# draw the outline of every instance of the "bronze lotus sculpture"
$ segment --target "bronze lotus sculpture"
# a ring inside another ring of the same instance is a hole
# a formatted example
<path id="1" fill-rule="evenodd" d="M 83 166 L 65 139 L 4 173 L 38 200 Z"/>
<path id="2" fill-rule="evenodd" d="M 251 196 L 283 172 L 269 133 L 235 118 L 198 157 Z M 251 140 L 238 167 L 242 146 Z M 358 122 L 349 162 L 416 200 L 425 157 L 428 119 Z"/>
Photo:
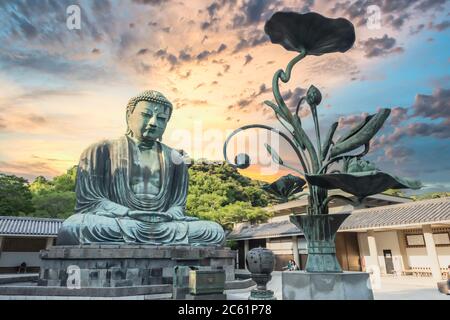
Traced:
<path id="1" fill-rule="evenodd" d="M 227 139 L 224 146 L 224 158 L 230 164 L 242 169 L 250 165 L 249 155 L 241 154 L 236 157 L 234 165 L 227 157 L 227 144 L 234 135 L 243 130 L 254 128 L 261 128 L 278 133 L 293 149 L 298 159 L 298 167 L 288 166 L 270 146 L 265 146 L 275 162 L 292 170 L 306 179 L 307 192 L 297 193 L 296 196 L 308 196 L 307 214 L 292 214 L 289 219 L 302 230 L 308 243 L 308 258 L 305 270 L 312 272 L 343 272 L 336 258 L 335 237 L 338 228 L 350 213 L 328 214 L 328 205 L 335 198 L 355 205 L 360 204 L 365 197 L 391 189 L 409 188 L 416 189 L 421 187 L 420 182 L 402 179 L 380 171 L 371 162 L 360 159 L 369 152 L 370 141 L 381 128 L 390 114 L 390 109 L 382 109 L 375 114 L 368 116 L 348 132 L 337 139 L 333 138 L 339 122 L 333 122 L 323 140 L 319 127 L 319 120 L 316 107 L 322 102 L 322 93 L 314 86 L 309 87 L 306 96 L 298 97 L 297 109 L 293 113 L 287 106 L 280 92 L 279 85 L 280 80 L 284 83 L 289 82 L 293 67 L 307 55 L 320 55 L 336 52 L 345 52 L 353 46 L 355 39 L 355 31 L 351 22 L 343 18 L 331 19 L 316 13 L 277 12 L 266 22 L 265 30 L 272 43 L 281 44 L 286 50 L 299 52 L 289 63 L 285 70 L 279 69 L 273 76 L 272 89 L 275 101 L 265 101 L 266 105 L 274 110 L 276 117 L 289 134 L 269 126 L 257 124 L 245 126 L 234 131 Z M 315 134 L 315 144 L 305 131 L 299 113 L 301 105 L 306 102 L 309 106 L 314 124 Z M 287 188 L 279 186 L 273 188 L 268 185 L 263 188 L 284 203 L 296 195 L 286 193 Z M 355 196 L 357 200 L 341 195 L 327 195 L 330 189 L 340 189 Z M 280 179 L 276 184 L 293 179 Z M 354 154 L 349 153 L 364 148 L 361 152 Z M 297 188 L 294 192 L 299 192 L 303 188 Z M 340 169 L 335 168 L 340 165 Z"/>

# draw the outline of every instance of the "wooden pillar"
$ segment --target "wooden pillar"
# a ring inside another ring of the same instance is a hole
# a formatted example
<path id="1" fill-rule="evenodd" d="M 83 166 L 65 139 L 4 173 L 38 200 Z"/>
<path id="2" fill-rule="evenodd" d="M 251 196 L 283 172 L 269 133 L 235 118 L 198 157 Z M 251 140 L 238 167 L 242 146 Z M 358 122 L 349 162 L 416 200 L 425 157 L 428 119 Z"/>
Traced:
<path id="1" fill-rule="evenodd" d="M 442 280 L 442 278 L 437 252 L 433 236 L 431 225 L 423 225 L 422 228 L 423 231 L 426 248 L 428 258 L 433 278 L 437 279 L 438 280 Z"/>
<path id="2" fill-rule="evenodd" d="M 403 230 L 397 230 L 397 235 L 400 252 L 402 259 L 402 272 L 408 269 L 410 269 L 407 253 L 405 240 L 405 236 Z"/>
<path id="3" fill-rule="evenodd" d="M 247 266 L 245 262 L 246 260 L 247 254 L 249 251 L 249 240 L 244 240 L 244 261 L 245 269 L 247 269 Z"/>
<path id="4" fill-rule="evenodd" d="M 292 248 L 294 259 L 295 262 L 299 269 L 300 269 L 301 265 L 300 263 L 300 259 L 298 245 L 298 238 L 297 236 L 293 236 L 292 239 Z"/>
<path id="5" fill-rule="evenodd" d="M 53 242 L 54 238 L 52 237 L 48 238 L 47 239 L 46 246 L 45 250 L 46 249 L 48 250 L 52 245 L 53 247 Z"/>
<path id="6" fill-rule="evenodd" d="M 4 237 L 2 236 L 0 236 L 0 257 L 1 257 L 3 245 Z"/>
<path id="7" fill-rule="evenodd" d="M 380 268 L 378 256 L 378 252 L 375 237 L 375 232 L 372 230 L 368 230 L 367 233 L 368 246 L 369 248 L 370 261 L 366 267 L 372 266 L 373 267 L 377 267 L 379 271 L 381 269 Z"/>

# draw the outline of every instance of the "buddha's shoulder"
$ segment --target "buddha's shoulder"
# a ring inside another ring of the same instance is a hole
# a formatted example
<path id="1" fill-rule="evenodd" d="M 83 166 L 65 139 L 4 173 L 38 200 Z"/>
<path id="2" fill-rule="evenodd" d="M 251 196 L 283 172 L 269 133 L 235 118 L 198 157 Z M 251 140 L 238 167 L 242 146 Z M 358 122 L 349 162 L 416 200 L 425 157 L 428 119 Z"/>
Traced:
<path id="1" fill-rule="evenodd" d="M 187 155 L 185 151 L 181 149 L 179 149 L 173 148 L 161 142 L 160 142 L 162 149 L 166 151 L 166 152 L 170 154 L 174 157 L 181 159 L 182 159 L 188 156 Z"/>
<path id="2" fill-rule="evenodd" d="M 119 139 L 106 139 L 100 140 L 96 142 L 91 144 L 86 148 L 85 147 L 84 153 L 88 152 L 104 150 L 105 151 L 110 150 L 113 146 L 117 145 L 121 142 L 121 138 L 117 138 Z"/>

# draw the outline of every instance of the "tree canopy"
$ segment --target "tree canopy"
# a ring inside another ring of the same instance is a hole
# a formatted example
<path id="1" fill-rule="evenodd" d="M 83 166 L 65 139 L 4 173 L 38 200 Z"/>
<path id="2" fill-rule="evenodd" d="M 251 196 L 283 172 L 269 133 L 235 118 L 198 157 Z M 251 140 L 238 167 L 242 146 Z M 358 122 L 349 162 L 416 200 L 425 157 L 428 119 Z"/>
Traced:
<path id="1" fill-rule="evenodd" d="M 0 174 L 0 215 L 12 215 L 10 216 L 26 215 L 32 213 L 34 210 L 32 203 L 32 194 L 29 188 L 28 182 L 26 179 L 12 175 Z"/>
<path id="2" fill-rule="evenodd" d="M 51 180 L 47 180 L 45 177 L 39 176 L 31 183 L 30 188 L 33 196 L 32 201 L 35 210 L 32 215 L 37 217 L 60 218 L 64 219 L 73 214 L 76 198 L 75 193 L 75 189 L 77 166 L 73 166 L 64 174 L 55 177 Z"/>
<path id="3" fill-rule="evenodd" d="M 269 198 L 268 194 L 261 189 L 259 181 L 253 180 L 243 176 L 234 168 L 225 163 L 209 163 L 205 161 L 200 161 L 193 164 L 189 169 L 189 193 L 188 191 L 186 210 L 188 215 L 199 217 L 201 219 L 212 220 L 217 222 L 225 228 L 230 229 L 234 223 L 246 221 L 253 223 L 264 222 L 270 217 L 270 213 L 260 207 L 268 206 Z"/>

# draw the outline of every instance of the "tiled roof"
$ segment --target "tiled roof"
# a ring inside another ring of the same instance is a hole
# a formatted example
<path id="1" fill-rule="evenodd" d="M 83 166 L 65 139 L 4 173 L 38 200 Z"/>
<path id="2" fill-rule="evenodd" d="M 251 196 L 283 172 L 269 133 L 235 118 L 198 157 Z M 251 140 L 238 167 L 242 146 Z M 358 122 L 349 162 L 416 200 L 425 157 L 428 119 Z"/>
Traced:
<path id="1" fill-rule="evenodd" d="M 442 198 L 427 200 L 363 209 L 354 210 L 350 216 L 343 223 L 339 230 L 341 231 L 399 226 L 417 226 L 428 223 L 445 223 L 450 224 L 450 197 Z M 228 238 L 238 240 L 278 237 L 296 235 L 301 235 L 302 233 L 296 226 L 286 219 L 285 221 L 268 223 L 236 229 L 229 234 Z"/>
<path id="2" fill-rule="evenodd" d="M 26 217 L 0 216 L 0 236 L 5 235 L 14 235 L 37 236 L 56 236 L 64 220 L 62 219 L 52 219 L 44 218 Z"/>
<path id="3" fill-rule="evenodd" d="M 299 235 L 303 234 L 297 227 L 288 220 L 277 222 L 267 223 L 244 227 L 240 229 L 233 230 L 228 236 L 229 239 L 241 240 L 248 239 L 256 239 L 272 237 L 279 237 L 288 236 Z"/>
<path id="4" fill-rule="evenodd" d="M 441 222 L 450 223 L 450 197 L 445 198 L 440 198 L 386 206 L 355 210 L 350 217 L 345 220 L 340 229 L 341 231 L 346 230 L 378 228 L 394 226 L 403 226 L 418 225 L 426 223 L 437 223 Z"/>

